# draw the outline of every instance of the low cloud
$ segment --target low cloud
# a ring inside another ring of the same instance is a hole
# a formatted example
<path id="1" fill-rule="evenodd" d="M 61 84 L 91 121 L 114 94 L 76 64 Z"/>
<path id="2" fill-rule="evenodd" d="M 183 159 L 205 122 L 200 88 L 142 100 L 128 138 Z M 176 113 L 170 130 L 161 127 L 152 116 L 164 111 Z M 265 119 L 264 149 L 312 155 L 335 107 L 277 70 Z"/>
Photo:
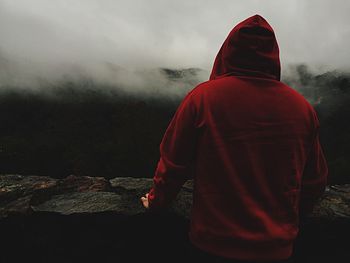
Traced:
<path id="1" fill-rule="evenodd" d="M 67 80 L 72 81 L 88 79 L 98 83 L 123 87 L 131 92 L 151 93 L 164 92 L 166 86 L 171 86 L 173 92 L 178 87 L 182 91 L 197 82 L 207 80 L 215 57 L 222 43 L 233 26 L 242 20 L 257 13 L 265 17 L 275 29 L 280 46 L 283 75 L 288 76 L 292 74 L 288 66 L 303 63 L 317 74 L 335 69 L 345 71 L 350 69 L 350 60 L 347 44 L 350 39 L 350 26 L 348 19 L 349 1 L 304 0 L 288 1 L 259 0 L 239 1 L 187 1 L 183 0 L 175 1 L 153 0 L 148 1 L 76 0 L 57 1 L 35 0 L 28 1 L 12 0 L 0 0 L 0 87 L 17 86 L 36 87 L 41 83 L 54 83 Z M 178 70 L 196 68 L 203 69 L 196 73 L 195 81 L 190 74 L 178 79 L 178 83 L 169 80 L 162 68 Z"/>

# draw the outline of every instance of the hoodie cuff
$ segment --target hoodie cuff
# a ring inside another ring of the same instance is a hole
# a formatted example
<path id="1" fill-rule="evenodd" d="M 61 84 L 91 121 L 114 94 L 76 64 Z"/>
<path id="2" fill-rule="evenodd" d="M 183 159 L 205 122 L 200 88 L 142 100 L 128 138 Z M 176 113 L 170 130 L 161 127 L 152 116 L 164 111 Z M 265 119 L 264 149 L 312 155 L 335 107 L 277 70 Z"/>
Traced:
<path id="1" fill-rule="evenodd" d="M 164 203 L 164 198 L 158 194 L 155 192 L 157 192 L 155 188 L 151 188 L 148 194 L 149 210 L 152 211 L 159 211 L 165 209 L 166 205 L 165 201 Z"/>

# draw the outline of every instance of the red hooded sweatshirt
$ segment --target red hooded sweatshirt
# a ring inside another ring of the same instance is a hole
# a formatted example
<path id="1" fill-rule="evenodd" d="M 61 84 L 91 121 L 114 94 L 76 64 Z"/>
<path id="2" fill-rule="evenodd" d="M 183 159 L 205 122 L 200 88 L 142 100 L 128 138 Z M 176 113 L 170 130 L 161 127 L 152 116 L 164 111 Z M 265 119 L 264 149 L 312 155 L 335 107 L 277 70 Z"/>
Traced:
<path id="1" fill-rule="evenodd" d="M 266 20 L 259 15 L 255 15 L 238 24 L 229 34 L 216 57 L 209 81 L 200 84 L 188 93 L 178 108 L 165 133 L 160 145 L 160 158 L 155 172 L 153 188 L 149 192 L 150 210 L 167 207 L 176 196 L 184 182 L 190 178 L 194 179 L 193 203 L 189 236 L 192 243 L 199 248 L 209 253 L 223 257 L 244 260 L 269 261 L 285 259 L 292 255 L 293 243 L 298 233 L 299 214 L 310 212 L 315 202 L 323 193 L 327 182 L 328 170 L 319 139 L 319 122 L 315 110 L 300 94 L 280 81 L 280 66 L 278 45 L 273 30 Z"/>

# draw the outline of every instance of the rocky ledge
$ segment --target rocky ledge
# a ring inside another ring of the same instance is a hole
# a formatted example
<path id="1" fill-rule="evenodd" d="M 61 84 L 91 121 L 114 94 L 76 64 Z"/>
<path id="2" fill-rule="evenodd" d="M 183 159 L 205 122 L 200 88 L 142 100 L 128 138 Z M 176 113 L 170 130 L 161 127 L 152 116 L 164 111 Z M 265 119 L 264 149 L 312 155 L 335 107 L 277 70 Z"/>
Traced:
<path id="1" fill-rule="evenodd" d="M 39 176 L 0 175 L 0 217 L 1 245 L 0 262 L 12 262 L 24 260 L 34 260 L 38 262 L 78 262 L 94 260 L 101 261 L 127 259 L 128 261 L 141 258 L 146 261 L 151 260 L 155 261 L 188 259 L 191 252 L 187 238 L 188 223 L 192 200 L 192 182 L 188 181 L 183 187 L 171 208 L 161 213 L 147 213 L 138 199 L 152 187 L 152 179 L 140 178 L 116 178 L 109 180 L 102 177 L 85 177 L 71 176 L 61 179 Z M 293 256 L 297 262 L 305 262 L 315 260 L 325 262 L 339 260 L 350 263 L 350 246 L 348 245 L 350 225 L 350 185 L 334 185 L 328 187 L 325 193 L 310 215 L 301 222 L 299 235 Z"/>

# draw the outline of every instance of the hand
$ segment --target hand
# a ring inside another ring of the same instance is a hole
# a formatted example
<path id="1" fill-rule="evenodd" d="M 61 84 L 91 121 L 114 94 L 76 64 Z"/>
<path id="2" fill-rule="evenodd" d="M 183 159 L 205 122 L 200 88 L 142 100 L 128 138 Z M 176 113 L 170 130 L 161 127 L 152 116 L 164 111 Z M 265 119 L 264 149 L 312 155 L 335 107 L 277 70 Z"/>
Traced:
<path id="1" fill-rule="evenodd" d="M 140 199 L 144 207 L 147 209 L 149 208 L 149 203 L 148 198 L 149 194 L 147 192 L 147 195 L 146 193 L 144 197 L 143 195 Z"/>

